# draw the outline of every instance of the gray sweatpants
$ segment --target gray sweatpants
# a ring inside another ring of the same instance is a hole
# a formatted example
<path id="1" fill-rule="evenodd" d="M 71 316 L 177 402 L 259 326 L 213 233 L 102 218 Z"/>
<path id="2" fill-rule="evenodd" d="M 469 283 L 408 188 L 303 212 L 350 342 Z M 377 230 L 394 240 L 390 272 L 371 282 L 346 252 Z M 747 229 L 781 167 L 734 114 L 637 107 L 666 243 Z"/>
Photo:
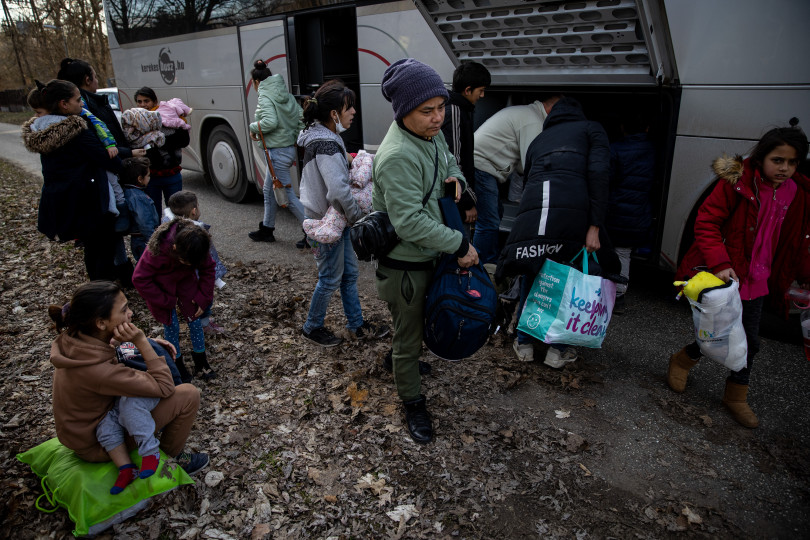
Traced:
<path id="1" fill-rule="evenodd" d="M 109 451 L 124 443 L 127 433 L 132 436 L 138 446 L 138 452 L 141 457 L 156 454 L 159 450 L 159 442 L 155 435 L 155 422 L 150 412 L 160 403 L 160 398 L 136 397 L 118 397 L 114 406 L 96 427 L 96 436 L 105 451 Z"/>

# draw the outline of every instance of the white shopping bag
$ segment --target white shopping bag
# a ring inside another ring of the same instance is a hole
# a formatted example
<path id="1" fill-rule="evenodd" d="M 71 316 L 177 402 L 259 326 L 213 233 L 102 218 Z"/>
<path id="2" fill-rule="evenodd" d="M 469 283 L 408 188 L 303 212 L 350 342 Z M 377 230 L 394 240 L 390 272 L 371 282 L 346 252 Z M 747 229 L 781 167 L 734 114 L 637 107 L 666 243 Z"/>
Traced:
<path id="1" fill-rule="evenodd" d="M 739 284 L 733 280 L 724 286 L 706 289 L 700 294 L 698 302 L 687 297 L 692 309 L 696 338 L 702 354 L 734 371 L 738 371 L 747 365 L 747 341 L 742 322 L 742 305 L 739 293 Z"/>

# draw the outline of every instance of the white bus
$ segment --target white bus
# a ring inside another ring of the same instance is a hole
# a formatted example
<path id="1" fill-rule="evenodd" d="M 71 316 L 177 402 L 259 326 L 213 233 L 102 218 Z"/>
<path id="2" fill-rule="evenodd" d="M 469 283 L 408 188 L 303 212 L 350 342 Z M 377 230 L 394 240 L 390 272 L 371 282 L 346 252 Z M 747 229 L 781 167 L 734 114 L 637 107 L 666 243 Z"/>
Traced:
<path id="1" fill-rule="evenodd" d="M 805 27 L 810 17 L 810 3 L 805 0 L 556 0 L 194 0 L 105 0 L 109 42 L 123 109 L 133 106 L 133 93 L 143 85 L 155 89 L 159 99 L 180 98 L 195 109 L 190 118 L 192 142 L 182 165 L 205 173 L 227 200 L 241 201 L 262 183 L 265 162 L 247 134 L 257 101 L 248 76 L 255 59 L 264 59 L 273 72 L 282 74 L 295 95 L 309 94 L 326 79 L 341 78 L 358 93 L 358 116 L 344 136 L 349 149 L 376 150 L 393 116 L 378 87 L 386 66 L 399 59 L 412 56 L 434 67 L 449 85 L 454 67 L 466 59 L 480 62 L 490 70 L 494 83 L 476 109 L 477 125 L 503 106 L 531 102 L 541 91 L 560 90 L 579 99 L 589 117 L 602 122 L 610 134 L 618 113 L 635 107 L 651 114 L 650 134 L 658 149 L 655 232 L 648 261 L 672 270 L 690 239 L 695 210 L 713 184 L 709 163 L 722 152 L 745 154 L 768 128 L 786 125 L 792 116 L 810 124 L 810 36 Z"/>

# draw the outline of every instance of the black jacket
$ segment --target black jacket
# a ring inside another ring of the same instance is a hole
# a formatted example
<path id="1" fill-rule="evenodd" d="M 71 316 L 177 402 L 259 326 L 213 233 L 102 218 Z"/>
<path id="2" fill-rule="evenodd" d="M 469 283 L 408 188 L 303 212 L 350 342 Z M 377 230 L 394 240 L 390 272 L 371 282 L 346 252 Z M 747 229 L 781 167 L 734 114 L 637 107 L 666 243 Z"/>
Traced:
<path id="1" fill-rule="evenodd" d="M 133 156 L 130 146 L 116 117 L 114 112 L 109 104 L 107 96 L 90 92 L 84 89 L 80 89 L 81 95 L 89 111 L 106 125 L 116 142 L 116 146 L 119 152 L 119 156 L 122 160 Z"/>
<path id="2" fill-rule="evenodd" d="M 449 148 L 455 157 L 460 169 L 466 180 L 467 186 L 458 205 L 460 210 L 464 211 L 474 207 L 476 201 L 474 194 L 474 122 L 473 118 L 475 106 L 461 94 L 451 91 L 445 112 L 445 118 L 441 128 Z"/>
<path id="3" fill-rule="evenodd" d="M 578 102 L 570 98 L 563 98 L 554 105 L 544 124 L 542 133 L 531 143 L 527 153 L 525 171 L 525 186 L 515 222 L 499 260 L 498 274 L 504 276 L 523 274 L 534 276 L 538 273 L 546 257 L 559 262 L 568 262 L 584 245 L 587 231 L 591 225 L 599 226 L 603 245 L 609 243 L 603 229 L 608 200 L 610 152 L 607 135 L 600 124 L 587 120 Z"/>
<path id="4" fill-rule="evenodd" d="M 637 133 L 611 144 L 610 198 L 609 209 L 606 220 L 606 225 L 611 239 L 615 245 L 626 247 L 640 246 L 651 241 L 652 213 L 650 195 L 655 183 L 655 150 L 646 133 Z"/>
<path id="5" fill-rule="evenodd" d="M 109 206 L 109 190 L 106 170 L 119 173 L 121 162 L 118 157 L 110 159 L 106 150 L 94 131 L 90 128 L 82 117 L 73 115 L 40 131 L 31 131 L 31 125 L 35 119 L 27 121 L 22 128 L 23 141 L 29 151 L 41 153 L 43 184 L 39 207 L 38 230 L 50 238 L 67 241 L 77 238 L 82 239 L 99 233 L 98 229 L 104 224 L 104 216 Z"/>

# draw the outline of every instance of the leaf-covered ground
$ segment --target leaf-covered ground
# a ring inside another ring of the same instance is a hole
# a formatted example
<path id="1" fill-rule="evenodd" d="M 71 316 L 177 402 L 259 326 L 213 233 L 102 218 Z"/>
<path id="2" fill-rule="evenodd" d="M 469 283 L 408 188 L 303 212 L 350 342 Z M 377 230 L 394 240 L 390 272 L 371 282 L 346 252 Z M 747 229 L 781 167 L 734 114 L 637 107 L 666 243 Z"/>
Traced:
<path id="1" fill-rule="evenodd" d="M 217 293 L 213 315 L 229 334 L 208 340 L 209 358 L 220 376 L 210 383 L 198 382 L 204 400 L 187 449 L 209 452 L 212 463 L 196 482 L 155 499 L 148 509 L 111 530 L 104 537 L 127 538 L 603 538 L 661 538 L 679 534 L 708 537 L 783 535 L 804 525 L 809 491 L 806 434 L 762 441 L 730 423 L 714 405 L 682 399 L 663 388 L 659 380 L 631 388 L 647 400 L 647 411 L 627 413 L 629 425 L 608 404 L 604 362 L 613 359 L 611 349 L 559 371 L 515 360 L 508 339 L 498 336 L 469 361 L 449 364 L 427 356 L 435 371 L 423 380 L 438 437 L 431 445 L 416 446 L 406 432 L 391 376 L 380 367 L 387 341 L 348 341 L 328 351 L 304 341 L 299 333 L 316 279 L 310 267 L 230 260 L 226 287 Z M 0 538 L 64 538 L 73 529 L 65 511 L 43 514 L 33 506 L 41 489 L 37 478 L 13 456 L 54 436 L 50 394 L 52 371 L 47 352 L 55 334 L 46 315 L 47 305 L 66 301 L 85 276 L 79 249 L 47 241 L 35 228 L 38 188 L 20 171 L 0 161 L 0 389 L 0 501 Z M 135 291 L 127 291 L 138 323 L 150 336 L 162 333 Z M 386 323 L 388 312 L 371 293 L 361 295 L 367 318 Z M 340 301 L 333 299 L 326 325 L 342 327 Z M 755 485 L 761 478 L 777 487 L 776 495 Z M 749 482 L 758 495 L 732 492 Z M 741 510 L 728 503 L 737 499 L 753 499 Z"/>

